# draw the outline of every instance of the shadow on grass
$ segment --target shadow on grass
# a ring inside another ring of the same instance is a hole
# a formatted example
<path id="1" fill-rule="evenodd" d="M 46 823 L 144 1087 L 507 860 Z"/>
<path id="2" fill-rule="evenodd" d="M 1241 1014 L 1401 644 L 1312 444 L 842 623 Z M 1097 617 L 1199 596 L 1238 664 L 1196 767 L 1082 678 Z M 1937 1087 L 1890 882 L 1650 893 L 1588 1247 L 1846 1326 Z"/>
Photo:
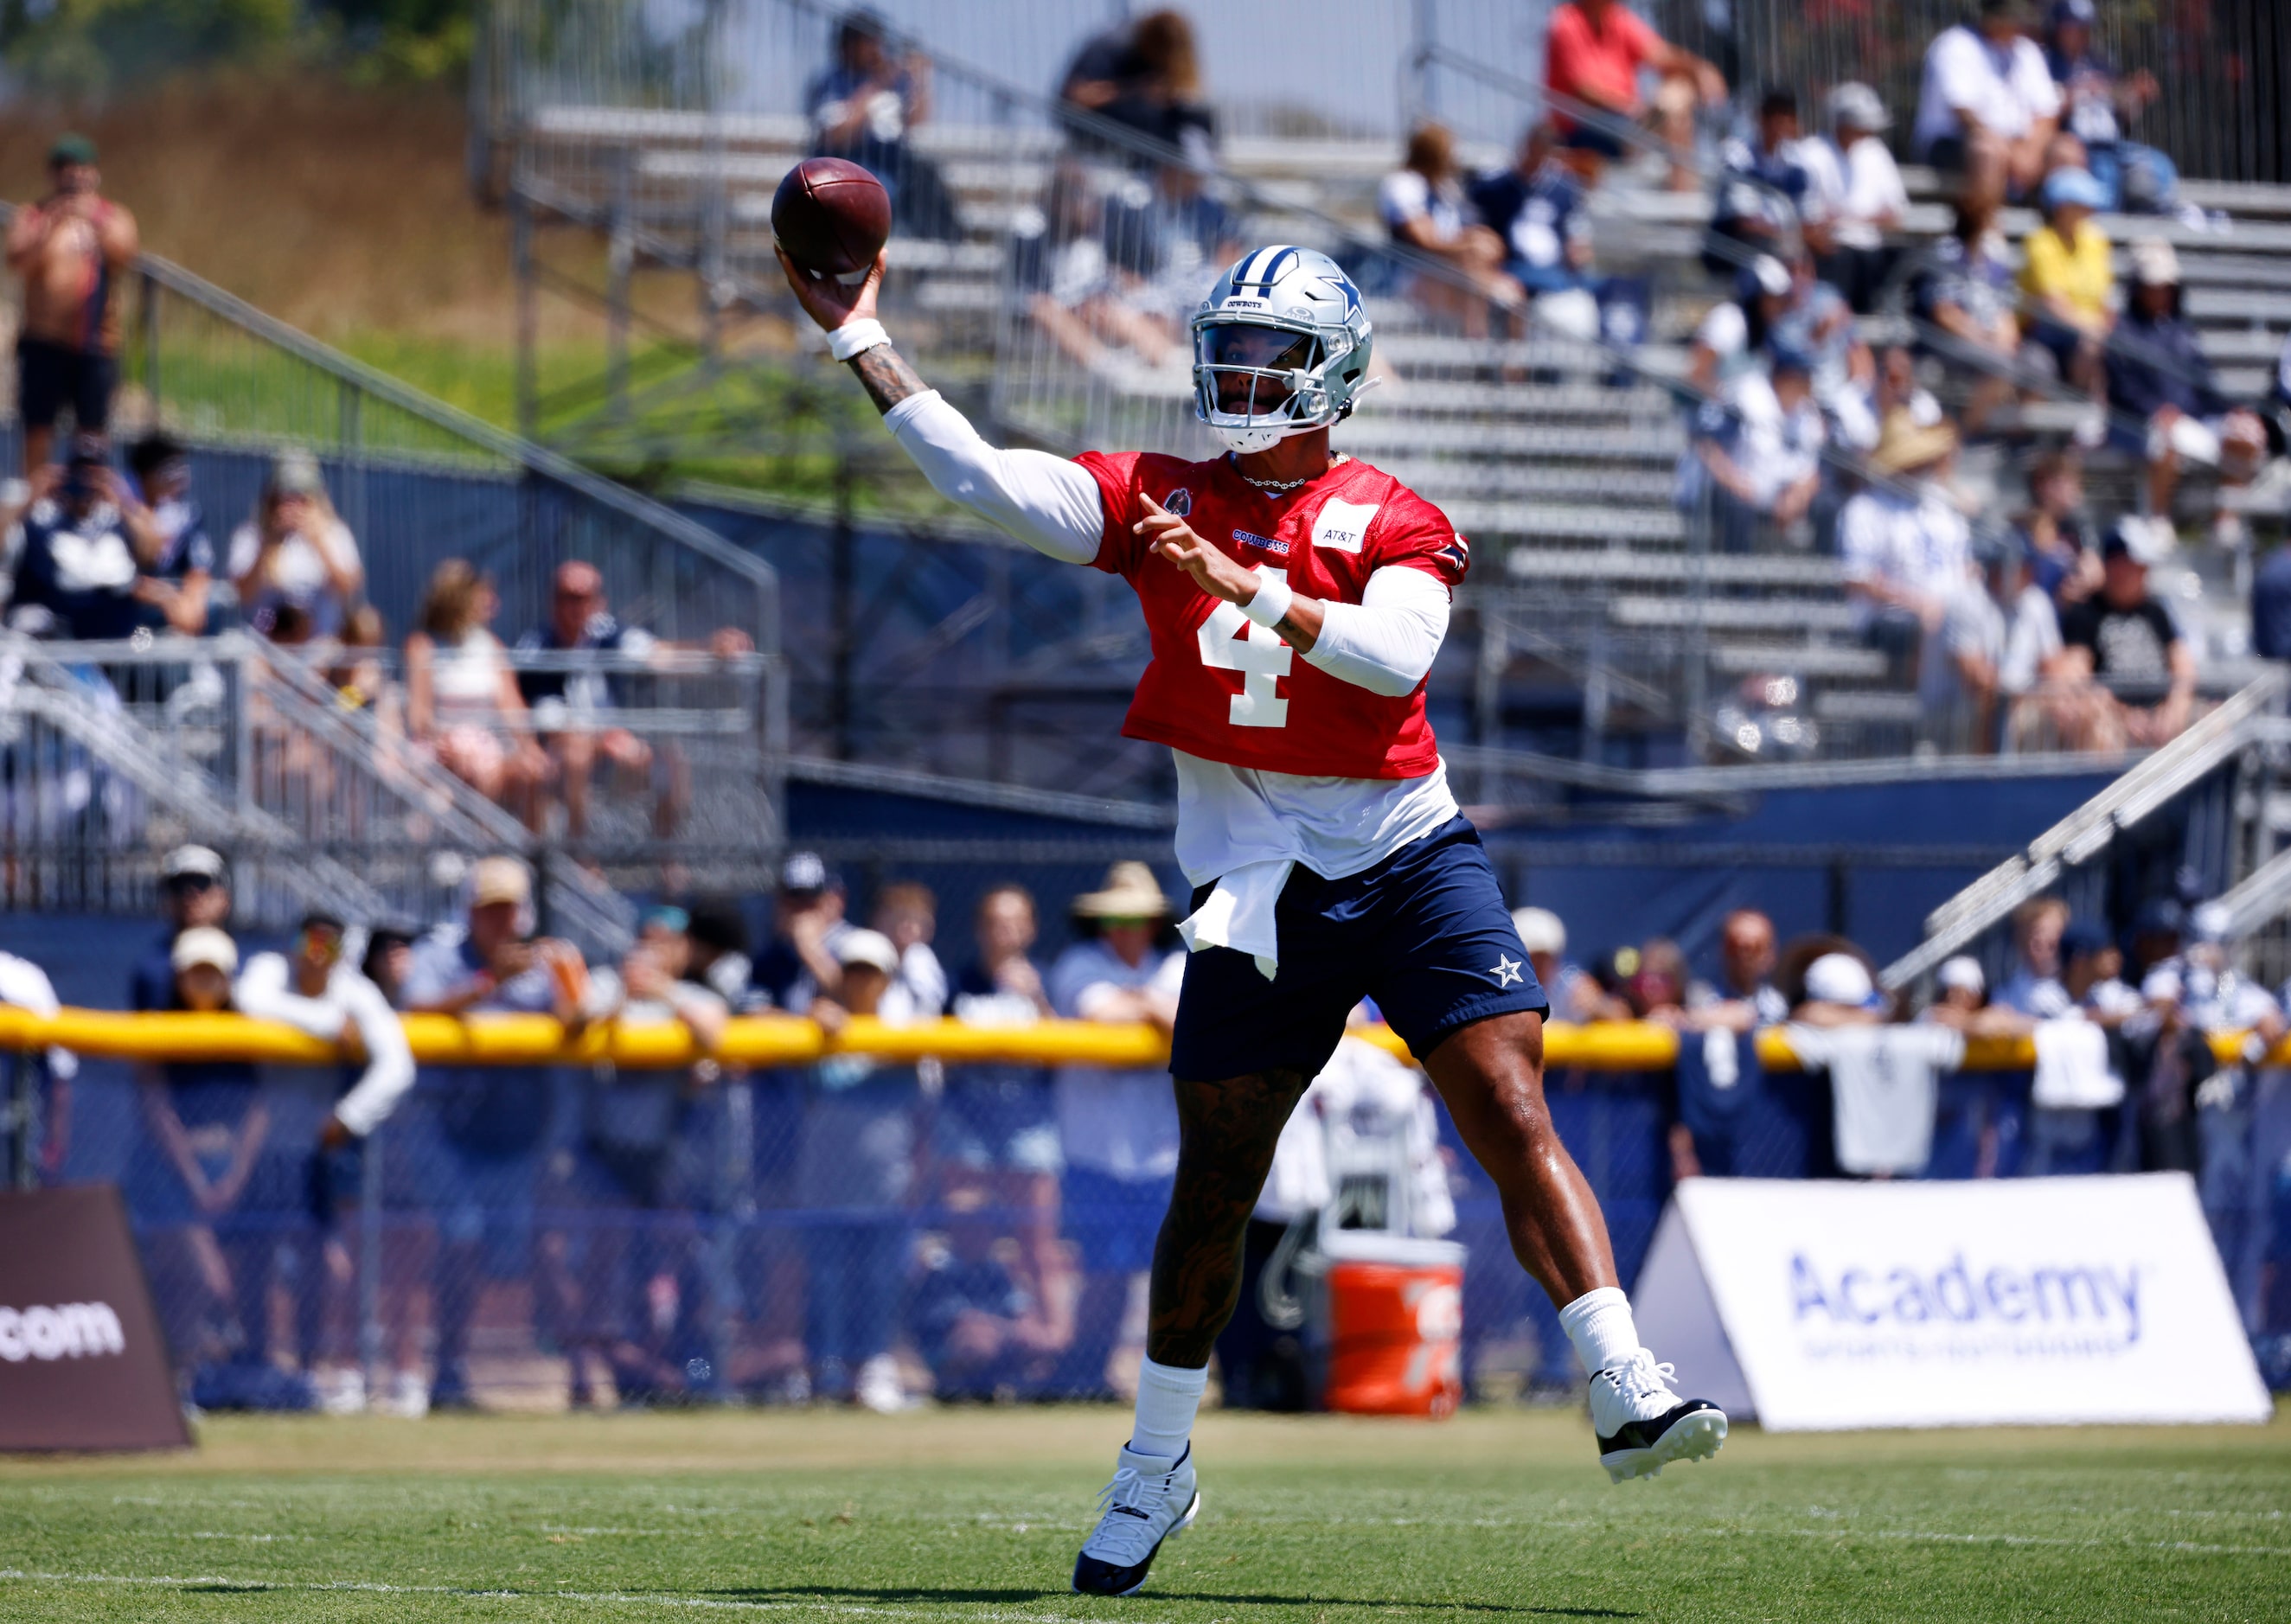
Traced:
<path id="1" fill-rule="evenodd" d="M 1642 1617 L 1640 1613 L 1607 1609 L 1450 1601 L 1416 1602 L 1393 1598 L 1365 1599 L 1316 1594 L 1223 1593 L 1155 1588 L 1150 1599 L 1168 1601 L 1200 1601 L 1218 1604 L 1398 1609 L 1468 1615 L 1473 1614 L 1627 1619 Z M 990 1588 L 791 1586 L 736 1588 L 697 1592 L 727 1600 L 753 1602 L 831 1598 L 851 1601 L 1012 1604 L 1075 1598 L 1065 1588 Z"/>

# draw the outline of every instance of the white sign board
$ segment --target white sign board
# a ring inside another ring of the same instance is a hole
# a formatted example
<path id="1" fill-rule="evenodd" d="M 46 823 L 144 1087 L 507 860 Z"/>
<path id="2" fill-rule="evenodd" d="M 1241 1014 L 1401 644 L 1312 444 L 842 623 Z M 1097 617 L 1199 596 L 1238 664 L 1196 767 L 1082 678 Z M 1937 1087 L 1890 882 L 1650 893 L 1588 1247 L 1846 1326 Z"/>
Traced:
<path id="1" fill-rule="evenodd" d="M 1662 1220 L 1633 1298 L 1644 1342 L 1679 1368 L 1678 1389 L 1755 1416 L 1770 1430 L 2078 1422 L 2265 1422 L 2272 1411 L 2190 1179 L 2181 1173 L 2120 1177 L 1893 1183 L 1696 1179 L 1682 1183 Z"/>

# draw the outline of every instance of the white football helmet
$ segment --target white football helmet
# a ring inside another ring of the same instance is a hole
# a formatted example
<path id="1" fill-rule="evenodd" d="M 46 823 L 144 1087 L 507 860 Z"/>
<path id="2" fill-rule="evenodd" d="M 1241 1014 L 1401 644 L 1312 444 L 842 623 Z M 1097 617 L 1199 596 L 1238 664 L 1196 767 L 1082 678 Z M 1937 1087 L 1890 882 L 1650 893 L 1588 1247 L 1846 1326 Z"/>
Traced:
<path id="1" fill-rule="evenodd" d="M 1276 245 L 1247 254 L 1222 275 L 1192 319 L 1197 416 L 1234 453 L 1260 452 L 1289 436 L 1332 424 L 1347 416 L 1366 380 L 1373 334 L 1357 288 L 1333 259 L 1314 250 Z"/>

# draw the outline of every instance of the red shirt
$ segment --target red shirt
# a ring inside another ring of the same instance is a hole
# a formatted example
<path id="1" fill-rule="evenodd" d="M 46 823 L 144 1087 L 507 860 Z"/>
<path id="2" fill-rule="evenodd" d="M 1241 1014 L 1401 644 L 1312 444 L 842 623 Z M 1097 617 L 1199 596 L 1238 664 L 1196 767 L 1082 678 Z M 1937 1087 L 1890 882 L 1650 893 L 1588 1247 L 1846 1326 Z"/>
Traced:
<path id="1" fill-rule="evenodd" d="M 1437 745 L 1425 712 L 1423 682 L 1403 697 L 1382 696 L 1311 666 L 1275 633 L 1202 591 L 1186 572 L 1150 551 L 1130 527 L 1143 516 L 1140 490 L 1187 519 L 1194 531 L 1243 565 L 1283 570 L 1293 591 L 1319 599 L 1357 604 L 1373 571 L 1393 566 L 1420 569 L 1452 589 L 1468 567 L 1468 549 L 1443 513 L 1387 475 L 1355 458 L 1293 493 L 1271 496 L 1245 482 L 1225 458 L 1201 463 L 1144 453 L 1088 453 L 1076 460 L 1099 481 L 1106 520 L 1096 567 L 1124 576 L 1138 594 L 1149 631 L 1153 655 L 1124 722 L 1123 733 L 1231 766 L 1306 776 L 1387 780 L 1425 776 L 1437 766 Z"/>
<path id="2" fill-rule="evenodd" d="M 1595 29 L 1585 12 L 1572 1 L 1556 7 L 1549 18 L 1546 60 L 1546 85 L 1550 91 L 1601 105 L 1618 105 L 1635 113 L 1638 109 L 1637 76 L 1639 68 L 1660 51 L 1663 43 L 1651 25 L 1619 4 L 1610 4 L 1599 28 Z M 1562 131 L 1573 129 L 1576 121 L 1555 111 L 1554 122 Z"/>

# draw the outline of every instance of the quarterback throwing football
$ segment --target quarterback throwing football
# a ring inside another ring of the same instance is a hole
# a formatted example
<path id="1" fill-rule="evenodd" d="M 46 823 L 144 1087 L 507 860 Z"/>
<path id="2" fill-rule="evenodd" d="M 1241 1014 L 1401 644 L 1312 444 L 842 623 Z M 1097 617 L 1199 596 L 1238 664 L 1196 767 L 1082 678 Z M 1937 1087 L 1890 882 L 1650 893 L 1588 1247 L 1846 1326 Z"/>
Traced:
<path id="1" fill-rule="evenodd" d="M 1052 559 L 1121 575 L 1139 595 L 1153 648 L 1123 731 L 1173 749 L 1180 787 L 1176 856 L 1195 890 L 1171 1061 L 1182 1139 L 1173 1196 L 1154 1253 L 1148 1339 L 1133 1428 L 1073 1574 L 1076 1591 L 1125 1595 L 1141 1588 L 1162 1542 L 1190 1524 L 1200 1504 L 1189 1439 L 1214 1340 L 1236 1305 L 1244 1230 L 1290 1110 L 1334 1052 L 1351 1008 L 1370 996 L 1433 1078 L 1467 1144 L 1499 1187 L 1515 1256 L 1549 1294 L 1586 1368 L 1601 1459 L 1617 1481 L 1717 1451 L 1727 1419 L 1713 1404 L 1679 1398 L 1636 1333 L 1597 1203 L 1552 1125 L 1541 1092 L 1542 1025 L 1548 1009 L 1477 836 L 1450 792 L 1423 696 L 1469 551 L 1442 512 L 1389 476 L 1330 446 L 1367 375 L 1372 334 L 1357 290 L 1333 260 L 1310 249 L 1270 245 L 1225 271 L 1192 320 L 1197 414 L 1231 450 L 1202 463 L 1141 452 L 1057 456 L 993 447 L 896 352 L 875 313 L 882 261 L 856 287 L 808 276 L 782 258 L 794 291 L 935 488 Z"/>

